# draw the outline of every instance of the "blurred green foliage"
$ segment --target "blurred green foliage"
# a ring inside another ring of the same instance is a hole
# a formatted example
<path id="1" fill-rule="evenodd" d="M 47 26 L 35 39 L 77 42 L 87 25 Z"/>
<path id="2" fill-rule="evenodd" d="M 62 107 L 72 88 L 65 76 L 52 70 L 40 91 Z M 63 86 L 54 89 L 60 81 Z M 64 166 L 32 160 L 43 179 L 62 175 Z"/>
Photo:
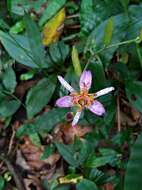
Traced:
<path id="1" fill-rule="evenodd" d="M 79 174 L 84 177 L 74 184 L 77 190 L 102 190 L 103 184 L 112 183 L 115 190 L 141 190 L 141 175 L 142 167 L 141 163 L 142 157 L 141 150 L 142 146 L 141 135 L 134 145 L 127 171 L 127 163 L 129 160 L 128 151 L 134 143 L 134 130 L 128 125 L 122 125 L 122 130 L 117 132 L 116 127 L 118 116 L 118 109 L 127 103 L 129 109 L 138 110 L 138 114 L 142 112 L 142 8 L 142 4 L 141 0 L 83 0 L 76 1 L 56 0 L 38 0 L 34 1 L 22 0 L 9 0 L 0 2 L 0 40 L 1 44 L 0 57 L 0 119 L 5 122 L 5 127 L 10 127 L 15 120 L 18 112 L 21 108 L 24 114 L 24 120 L 22 117 L 22 125 L 17 130 L 17 138 L 27 135 L 36 146 L 40 147 L 45 137 L 52 132 L 55 126 L 60 123 L 68 125 L 67 113 L 75 111 L 72 109 L 63 109 L 55 107 L 55 102 L 58 97 L 67 94 L 66 90 L 62 88 L 57 80 L 58 75 L 64 76 L 75 89 L 78 89 L 79 76 L 84 69 L 91 70 L 93 77 L 93 81 L 91 92 L 95 92 L 108 86 L 115 86 L 115 93 L 107 95 L 100 98 L 106 109 L 106 113 L 103 118 L 98 118 L 86 110 L 79 123 L 82 127 L 87 126 L 93 127 L 91 133 L 86 134 L 82 139 L 76 138 L 73 143 L 68 145 L 60 142 L 52 142 L 51 146 L 46 147 L 41 159 L 49 157 L 53 152 L 58 151 L 67 165 L 65 175 L 72 175 L 72 179 L 76 179 Z M 42 31 L 45 24 L 65 6 L 66 14 L 63 31 L 59 40 L 44 48 L 42 41 Z M 68 190 L 72 187 L 70 183 L 64 184 L 57 183 L 57 179 L 53 179 L 53 181 L 47 182 L 46 179 L 43 183 L 45 189 L 54 190 Z M 33 85 L 27 88 L 22 98 L 19 96 L 18 87 L 24 81 L 34 81 Z M 4 177 L 0 176 L 0 189 L 4 189 L 5 183 Z M 126 171 L 125 186 L 124 184 L 124 177 L 120 174 Z M 125 143 L 128 147 L 127 156 L 124 147 Z M 135 125 L 137 133 L 139 133 L 139 126 Z M 120 102 L 118 106 L 118 98 Z M 47 113 L 44 109 L 48 109 Z"/>

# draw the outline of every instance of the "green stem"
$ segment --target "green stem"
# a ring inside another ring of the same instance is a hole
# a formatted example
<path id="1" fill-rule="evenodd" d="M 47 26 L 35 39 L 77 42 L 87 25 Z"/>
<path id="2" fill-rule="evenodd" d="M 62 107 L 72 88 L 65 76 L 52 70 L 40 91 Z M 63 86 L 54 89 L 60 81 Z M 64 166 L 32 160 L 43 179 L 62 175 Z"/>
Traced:
<path id="1" fill-rule="evenodd" d="M 121 42 L 109 45 L 95 52 L 95 54 L 97 54 L 107 49 L 114 47 L 128 44 L 133 43 L 137 42 L 136 41 L 136 37 L 135 39 L 128 40 Z"/>
<path id="2" fill-rule="evenodd" d="M 79 37 L 80 33 L 77 33 L 73 34 L 69 36 L 65 37 L 62 39 L 64 42 L 69 41 L 77 37 Z"/>
<path id="3" fill-rule="evenodd" d="M 90 63 L 93 58 L 93 57 L 97 57 L 97 60 L 99 58 L 98 54 L 105 50 L 106 50 L 113 47 L 124 45 L 132 43 L 136 43 L 138 39 L 137 38 L 133 38 L 135 39 L 128 40 L 121 42 L 113 44 L 107 46 L 102 48 L 99 50 L 95 52 L 92 52 L 90 49 L 91 54 L 92 54 L 88 60 L 85 66 L 84 70 L 86 70 Z M 139 51 L 138 54 L 139 58 L 141 62 L 140 62 L 142 66 L 142 58 L 140 54 L 140 51 L 138 50 Z"/>

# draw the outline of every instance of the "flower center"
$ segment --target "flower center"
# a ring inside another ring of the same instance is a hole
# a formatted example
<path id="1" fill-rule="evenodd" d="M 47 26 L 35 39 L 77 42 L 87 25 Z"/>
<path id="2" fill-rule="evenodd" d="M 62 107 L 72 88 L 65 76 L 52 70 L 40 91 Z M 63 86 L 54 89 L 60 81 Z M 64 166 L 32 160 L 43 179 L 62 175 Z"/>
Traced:
<path id="1" fill-rule="evenodd" d="M 88 93 L 81 92 L 81 93 L 72 94 L 73 98 L 73 103 L 78 106 L 78 107 L 82 109 L 86 107 L 91 106 L 93 104 L 94 98 L 93 96 L 88 94 Z"/>

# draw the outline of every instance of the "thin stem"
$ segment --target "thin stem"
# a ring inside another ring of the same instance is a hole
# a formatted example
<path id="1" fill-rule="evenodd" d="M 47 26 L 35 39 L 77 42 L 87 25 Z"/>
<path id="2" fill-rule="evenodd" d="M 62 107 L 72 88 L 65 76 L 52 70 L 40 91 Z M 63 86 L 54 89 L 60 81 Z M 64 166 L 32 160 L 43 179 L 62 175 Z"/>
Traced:
<path id="1" fill-rule="evenodd" d="M 70 15 L 65 18 L 67 19 L 77 18 L 81 15 L 77 14 L 72 14 L 74 15 Z"/>
<path id="2" fill-rule="evenodd" d="M 79 36 L 80 34 L 81 33 L 77 33 L 73 34 L 67 37 L 65 37 L 62 39 L 64 42 L 69 41 Z"/>
<path id="3" fill-rule="evenodd" d="M 102 48 L 99 50 L 95 52 L 92 52 L 92 50 L 90 50 L 91 54 L 92 54 L 88 60 L 84 68 L 84 70 L 86 70 L 90 63 L 94 56 L 95 57 L 98 59 L 99 58 L 98 54 L 105 50 L 106 50 L 113 47 L 124 45 L 132 43 L 136 43 L 137 42 L 137 38 L 133 38 L 135 39 L 128 40 L 121 42 L 113 44 L 107 46 Z M 138 49 L 139 52 L 138 52 L 141 65 L 142 65 L 142 58 L 140 54 L 140 52 Z"/>
<path id="4" fill-rule="evenodd" d="M 134 39 L 128 40 L 121 42 L 109 45 L 95 52 L 95 54 L 97 54 L 107 49 L 114 47 L 128 44 L 136 42 L 136 38 Z"/>

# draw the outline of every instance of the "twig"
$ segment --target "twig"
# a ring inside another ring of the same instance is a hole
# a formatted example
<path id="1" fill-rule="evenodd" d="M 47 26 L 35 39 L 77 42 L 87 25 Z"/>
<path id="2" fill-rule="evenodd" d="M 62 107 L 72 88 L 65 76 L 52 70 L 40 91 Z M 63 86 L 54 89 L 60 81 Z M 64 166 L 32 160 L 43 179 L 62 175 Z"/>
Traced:
<path id="1" fill-rule="evenodd" d="M 120 100 L 118 95 L 117 98 L 117 124 L 118 132 L 122 131 L 121 130 L 121 123 L 120 110 Z"/>
<path id="2" fill-rule="evenodd" d="M 8 150 L 7 156 L 8 155 L 11 153 L 11 152 L 14 139 L 16 133 L 14 129 L 13 130 L 12 135 L 10 139 Z"/>
<path id="3" fill-rule="evenodd" d="M 73 14 L 73 15 L 66 16 L 66 19 L 70 19 L 79 17 L 81 15 L 77 14 Z"/>

